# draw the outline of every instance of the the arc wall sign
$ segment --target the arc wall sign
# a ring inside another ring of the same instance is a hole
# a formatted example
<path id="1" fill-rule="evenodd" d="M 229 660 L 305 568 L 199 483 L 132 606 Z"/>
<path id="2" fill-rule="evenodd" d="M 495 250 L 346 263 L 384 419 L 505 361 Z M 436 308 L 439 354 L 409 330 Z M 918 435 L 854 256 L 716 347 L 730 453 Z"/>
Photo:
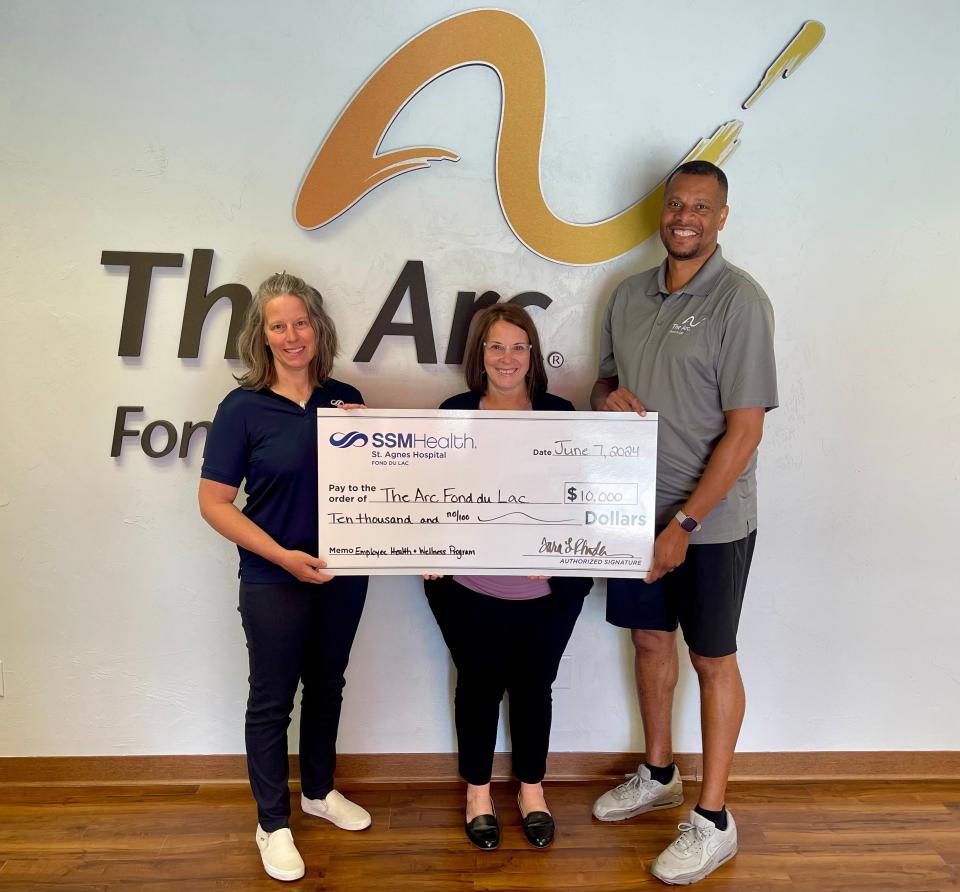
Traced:
<path id="1" fill-rule="evenodd" d="M 429 167 L 432 160 L 458 161 L 460 155 L 442 147 L 422 146 L 379 152 L 384 138 L 397 115 L 421 89 L 446 73 L 468 65 L 485 65 L 496 72 L 501 82 L 502 100 L 496 159 L 496 183 L 503 214 L 517 238 L 532 251 L 554 262 L 586 266 L 611 260 L 634 247 L 656 232 L 664 183 L 615 216 L 599 222 L 577 223 L 560 219 L 548 207 L 540 186 L 540 156 L 546 100 L 546 85 L 543 55 L 535 34 L 521 18 L 503 10 L 481 9 L 457 14 L 421 31 L 386 60 L 357 92 L 329 132 L 308 169 L 296 199 L 295 218 L 306 229 L 320 228 L 340 216 L 379 185 L 404 173 Z M 820 43 L 826 31 L 821 23 L 808 20 L 768 70 L 756 91 L 742 106 L 747 109 L 778 77 L 787 78 Z M 710 138 L 702 139 L 681 161 L 702 158 L 721 165 L 737 147 L 742 121 L 732 120 L 721 125 Z"/>

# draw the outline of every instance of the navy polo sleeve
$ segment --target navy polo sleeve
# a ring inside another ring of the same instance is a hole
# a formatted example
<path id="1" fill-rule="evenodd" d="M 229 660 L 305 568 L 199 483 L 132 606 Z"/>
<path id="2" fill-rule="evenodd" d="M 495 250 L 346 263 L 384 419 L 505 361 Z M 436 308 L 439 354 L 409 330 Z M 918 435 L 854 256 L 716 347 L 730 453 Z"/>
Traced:
<path id="1" fill-rule="evenodd" d="M 246 475 L 248 465 L 249 447 L 243 397 L 234 390 L 219 405 L 210 429 L 207 434 L 201 477 L 238 488 Z"/>

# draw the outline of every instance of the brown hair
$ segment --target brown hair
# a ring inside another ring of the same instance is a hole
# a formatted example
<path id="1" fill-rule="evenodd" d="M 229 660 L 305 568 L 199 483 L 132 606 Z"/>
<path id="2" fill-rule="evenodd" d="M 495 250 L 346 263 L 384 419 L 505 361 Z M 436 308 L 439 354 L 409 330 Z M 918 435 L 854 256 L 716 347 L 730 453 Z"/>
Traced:
<path id="1" fill-rule="evenodd" d="M 532 400 L 547 391 L 547 376 L 536 326 L 527 311 L 519 305 L 510 303 L 497 303 L 477 314 L 474 318 L 468 338 L 463 365 L 463 370 L 467 385 L 471 391 L 485 393 L 487 388 L 486 372 L 484 366 L 484 343 L 491 327 L 497 322 L 502 321 L 518 327 L 526 333 L 531 347 L 529 368 L 525 378 L 528 396 Z"/>
<path id="2" fill-rule="evenodd" d="M 273 274 L 260 285 L 249 307 L 243 328 L 239 334 L 237 344 L 239 356 L 249 369 L 245 374 L 235 377 L 239 384 L 246 389 L 258 390 L 276 383 L 273 354 L 267 344 L 264 328 L 264 307 L 271 299 L 286 295 L 299 298 L 303 303 L 316 337 L 316 354 L 309 368 L 312 386 L 322 385 L 329 377 L 338 348 L 335 325 L 323 307 L 323 299 L 319 292 L 300 278 L 285 272 Z"/>

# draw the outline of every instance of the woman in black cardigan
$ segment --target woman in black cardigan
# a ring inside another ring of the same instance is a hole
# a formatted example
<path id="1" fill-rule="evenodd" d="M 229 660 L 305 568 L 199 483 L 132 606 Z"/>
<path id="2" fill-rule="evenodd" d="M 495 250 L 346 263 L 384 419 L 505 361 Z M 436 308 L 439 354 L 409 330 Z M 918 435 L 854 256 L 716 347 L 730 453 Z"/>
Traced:
<path id="1" fill-rule="evenodd" d="M 552 711 L 552 688 L 562 656 L 593 580 L 588 578 L 528 576 L 455 576 L 426 578 L 425 591 L 457 670 L 455 709 L 460 774 L 467 783 L 465 831 L 470 841 L 481 849 L 494 850 L 500 843 L 500 826 L 489 790 L 501 699 L 505 691 L 509 693 L 513 772 L 520 782 L 518 802 L 527 841 L 541 849 L 553 842 L 556 825 L 544 798 L 543 787 Z M 546 392 L 547 378 L 536 328 L 527 312 L 515 304 L 495 304 L 476 317 L 467 347 L 464 369 L 469 391 L 447 399 L 440 409 L 465 409 L 574 411 L 571 402 Z"/>

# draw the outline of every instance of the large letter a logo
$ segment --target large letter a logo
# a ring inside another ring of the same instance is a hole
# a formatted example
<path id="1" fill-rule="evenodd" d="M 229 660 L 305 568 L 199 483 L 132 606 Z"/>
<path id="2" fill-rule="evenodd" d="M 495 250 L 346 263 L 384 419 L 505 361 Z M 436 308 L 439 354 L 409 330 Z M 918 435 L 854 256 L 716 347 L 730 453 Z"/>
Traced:
<path id="1" fill-rule="evenodd" d="M 301 185 L 295 208 L 296 221 L 304 228 L 318 228 L 335 219 L 381 183 L 407 172 L 428 167 L 433 160 L 459 160 L 456 153 L 440 147 L 414 147 L 379 153 L 380 144 L 397 114 L 425 85 L 448 72 L 473 63 L 488 66 L 498 74 L 502 90 L 502 108 L 496 160 L 497 187 L 503 212 L 516 237 L 535 253 L 556 262 L 581 265 L 597 264 L 621 255 L 657 232 L 664 184 L 608 220 L 583 224 L 568 222 L 551 213 L 540 188 L 540 152 L 544 120 L 546 89 L 543 57 L 535 35 L 522 19 L 506 11 L 481 9 L 455 15 L 422 31 L 386 60 L 355 95 L 322 144 Z M 735 150 L 742 123 L 734 120 L 723 124 L 709 139 L 701 140 L 682 161 L 701 158 L 720 164 Z"/>

